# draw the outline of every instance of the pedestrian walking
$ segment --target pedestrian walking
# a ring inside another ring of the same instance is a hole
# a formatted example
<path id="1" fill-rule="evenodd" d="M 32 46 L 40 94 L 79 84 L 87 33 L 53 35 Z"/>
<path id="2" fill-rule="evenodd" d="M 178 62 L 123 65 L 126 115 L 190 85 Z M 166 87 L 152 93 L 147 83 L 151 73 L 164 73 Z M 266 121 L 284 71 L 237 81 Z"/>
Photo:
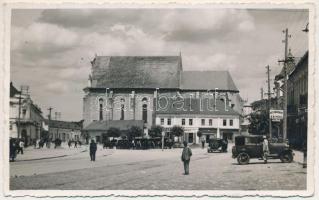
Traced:
<path id="1" fill-rule="evenodd" d="M 268 140 L 266 136 L 263 136 L 263 146 L 262 144 L 263 150 L 263 155 L 264 163 L 267 163 L 267 158 L 269 154 L 269 144 Z"/>
<path id="2" fill-rule="evenodd" d="M 68 146 L 70 149 L 71 145 L 71 140 L 69 140 L 68 142 Z"/>
<path id="3" fill-rule="evenodd" d="M 74 148 L 77 148 L 77 141 L 75 141 L 74 144 Z"/>
<path id="4" fill-rule="evenodd" d="M 95 158 L 97 149 L 97 145 L 93 139 L 92 138 L 90 145 L 90 155 L 91 161 L 95 161 Z"/>
<path id="5" fill-rule="evenodd" d="M 184 171 L 185 171 L 184 175 L 189 175 L 189 167 L 190 159 L 192 155 L 192 153 L 191 149 L 187 146 L 187 142 L 185 141 L 183 142 L 184 146 L 181 158 L 182 162 L 183 160 L 184 167 Z"/>
<path id="6" fill-rule="evenodd" d="M 23 152 L 24 144 L 23 140 L 20 140 L 18 144 L 18 153 L 17 151 L 18 155 L 20 152 L 23 156 Z"/>
<path id="7" fill-rule="evenodd" d="M 222 142 L 222 150 L 223 152 L 227 152 L 228 146 L 228 141 L 227 137 L 223 139 Z"/>
<path id="8" fill-rule="evenodd" d="M 10 150 L 9 154 L 10 162 L 14 162 L 16 160 L 14 160 L 16 156 L 16 144 L 13 138 L 10 138 L 9 142 Z"/>
<path id="9" fill-rule="evenodd" d="M 203 136 L 201 139 L 202 147 L 203 150 L 205 146 L 205 138 Z"/>

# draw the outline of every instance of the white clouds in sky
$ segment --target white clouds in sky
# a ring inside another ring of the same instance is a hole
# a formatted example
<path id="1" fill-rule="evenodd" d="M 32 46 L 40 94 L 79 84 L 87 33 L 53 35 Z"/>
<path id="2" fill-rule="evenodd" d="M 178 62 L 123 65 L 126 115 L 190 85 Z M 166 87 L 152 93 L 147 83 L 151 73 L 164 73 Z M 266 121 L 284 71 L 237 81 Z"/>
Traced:
<path id="1" fill-rule="evenodd" d="M 308 12 L 294 12 L 282 10 L 274 11 L 268 10 L 220 9 L 90 9 L 20 10 L 12 11 L 11 46 L 11 78 L 15 85 L 25 84 L 29 85 L 33 96 L 45 111 L 47 107 L 52 106 L 62 113 L 63 118 L 69 120 L 80 120 L 82 116 L 82 107 L 83 89 L 86 85 L 90 69 L 90 61 L 96 54 L 103 55 L 177 55 L 182 52 L 184 70 L 229 70 L 243 97 L 248 97 L 251 102 L 259 98 L 259 89 L 266 83 L 265 66 L 269 64 L 273 68 L 272 77 L 281 70 L 276 61 L 283 56 L 282 29 L 289 27 L 293 36 L 291 44 L 292 51 L 299 58 L 307 48 L 307 35 L 301 31 L 308 20 Z"/>

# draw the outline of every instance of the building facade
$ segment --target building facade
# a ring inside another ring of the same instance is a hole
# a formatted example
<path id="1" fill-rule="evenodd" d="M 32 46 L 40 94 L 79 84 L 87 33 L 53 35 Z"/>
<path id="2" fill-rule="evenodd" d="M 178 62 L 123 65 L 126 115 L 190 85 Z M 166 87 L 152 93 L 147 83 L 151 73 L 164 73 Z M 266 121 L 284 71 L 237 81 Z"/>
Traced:
<path id="1" fill-rule="evenodd" d="M 307 139 L 307 124 L 308 102 L 308 52 L 306 52 L 296 65 L 289 75 L 287 83 L 288 94 L 287 99 L 287 113 L 288 117 L 287 122 L 287 136 L 291 144 L 295 146 L 300 148 Z"/>
<path id="2" fill-rule="evenodd" d="M 42 129 L 42 125 L 44 118 L 43 118 L 41 109 L 35 104 L 33 102 L 29 94 L 23 92 L 16 89 L 11 82 L 10 85 L 10 122 L 9 126 L 10 132 L 10 137 L 15 138 L 19 138 L 23 139 L 26 145 L 30 145 L 33 141 L 40 138 L 41 133 Z"/>
<path id="3" fill-rule="evenodd" d="M 83 141 L 83 138 L 81 137 L 82 127 L 82 122 L 84 121 L 74 122 L 65 121 L 57 120 L 50 120 L 46 119 L 45 122 L 48 128 L 48 137 L 53 141 L 58 138 L 62 140 L 62 142 L 75 141 Z"/>
<path id="4" fill-rule="evenodd" d="M 188 119 L 193 118 L 195 126 L 190 127 L 184 126 L 186 132 L 193 136 L 184 137 L 194 144 L 197 140 L 194 135 L 197 129 L 207 127 L 203 126 L 197 126 L 197 118 L 201 116 L 205 118 L 214 120 L 214 126 L 210 127 L 216 129 L 220 122 L 216 120 L 231 119 L 235 129 L 239 131 L 239 126 L 235 126 L 238 117 L 243 108 L 243 103 L 240 97 L 239 92 L 232 79 L 228 71 L 183 71 L 181 56 L 109 56 L 96 56 L 91 63 L 92 67 L 88 82 L 88 87 L 84 88 L 85 95 L 83 99 L 83 108 L 84 130 L 93 136 L 93 131 L 98 124 L 104 124 L 104 129 L 111 127 L 113 123 L 129 121 L 131 125 L 137 124 L 133 121 L 142 121 L 145 134 L 147 135 L 150 128 L 154 125 L 161 124 L 160 119 L 164 118 L 164 120 L 170 118 L 177 125 L 182 118 Z M 166 110 L 162 107 L 169 103 L 163 103 L 164 99 L 168 100 L 171 107 L 173 105 L 170 101 L 179 98 L 201 100 L 209 97 L 216 96 L 217 103 L 223 100 L 223 109 L 227 108 L 232 110 L 232 112 L 221 114 L 214 112 L 192 113 L 192 111 L 180 113 L 175 113 L 174 109 Z M 108 131 L 102 129 L 94 133 L 95 138 L 103 132 Z"/>

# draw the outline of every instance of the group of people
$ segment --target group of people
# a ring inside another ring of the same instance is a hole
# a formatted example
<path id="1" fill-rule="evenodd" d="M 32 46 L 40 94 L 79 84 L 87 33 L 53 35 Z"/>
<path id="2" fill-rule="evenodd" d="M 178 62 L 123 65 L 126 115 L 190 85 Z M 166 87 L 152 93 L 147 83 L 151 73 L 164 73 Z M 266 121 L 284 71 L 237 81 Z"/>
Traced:
<path id="1" fill-rule="evenodd" d="M 103 148 L 111 148 L 115 147 L 119 149 L 151 149 L 162 148 L 162 142 L 161 138 L 157 139 L 148 139 L 144 138 L 142 139 L 134 139 L 128 140 L 130 139 L 126 139 L 114 140 L 116 139 L 110 140 L 106 140 L 102 142 L 103 144 Z M 172 148 L 174 143 L 172 139 L 169 139 L 165 138 L 164 143 L 164 148 Z"/>
<path id="2" fill-rule="evenodd" d="M 10 138 L 9 143 L 10 148 L 9 151 L 10 151 L 9 154 L 9 158 L 10 162 L 14 162 L 17 155 L 17 154 L 21 153 L 21 154 L 25 153 L 23 151 L 25 145 L 23 137 L 22 139 L 18 139 Z"/>
<path id="3" fill-rule="evenodd" d="M 68 147 L 71 148 L 73 142 L 74 144 L 74 148 L 77 148 L 79 144 L 80 148 L 82 144 L 81 141 L 77 140 L 73 141 L 74 140 L 69 140 L 68 143 Z"/>
<path id="4" fill-rule="evenodd" d="M 35 148 L 39 149 L 44 147 L 45 144 L 46 148 L 50 148 L 51 147 L 51 143 L 55 144 L 54 145 L 54 148 L 56 148 L 60 146 L 61 146 L 62 142 L 62 140 L 58 138 L 57 138 L 54 140 L 53 140 L 50 138 L 42 138 L 38 139 L 34 139 L 33 142 L 32 140 L 34 148 L 37 149 Z"/>

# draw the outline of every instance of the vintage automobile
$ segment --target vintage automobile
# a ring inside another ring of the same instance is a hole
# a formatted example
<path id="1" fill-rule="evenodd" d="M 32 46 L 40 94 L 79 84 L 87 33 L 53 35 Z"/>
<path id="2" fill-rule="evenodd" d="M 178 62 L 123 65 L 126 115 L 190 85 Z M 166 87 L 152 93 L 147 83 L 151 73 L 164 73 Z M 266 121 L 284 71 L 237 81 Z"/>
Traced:
<path id="1" fill-rule="evenodd" d="M 208 143 L 207 151 L 208 153 L 217 152 L 227 152 L 228 142 L 227 140 L 218 138 L 212 138 L 214 139 L 210 139 Z"/>
<path id="2" fill-rule="evenodd" d="M 253 158 L 262 159 L 263 155 L 263 149 L 262 145 L 263 141 L 263 136 L 257 135 L 253 135 L 245 136 L 242 135 L 235 137 L 235 144 L 232 148 L 232 156 L 233 158 L 237 158 L 238 164 L 242 165 L 244 164 L 248 164 L 251 158 Z M 279 159 L 283 162 L 288 163 L 292 162 L 294 154 L 292 150 L 287 143 L 284 142 L 276 143 L 269 141 L 269 154 L 266 159 Z"/>

